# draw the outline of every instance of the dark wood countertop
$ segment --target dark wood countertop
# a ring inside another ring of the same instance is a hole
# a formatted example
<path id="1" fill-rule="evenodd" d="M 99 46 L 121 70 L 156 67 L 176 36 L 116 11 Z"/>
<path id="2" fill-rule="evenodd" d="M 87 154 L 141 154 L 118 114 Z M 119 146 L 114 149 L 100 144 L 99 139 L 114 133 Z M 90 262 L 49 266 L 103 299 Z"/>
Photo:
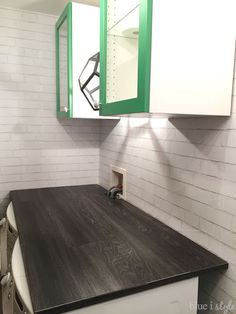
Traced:
<path id="1" fill-rule="evenodd" d="M 11 191 L 10 195 L 14 208 L 24 263 L 33 306 L 35 313 L 61 313 L 155 287 L 200 275 L 204 272 L 228 268 L 226 262 L 132 205 L 122 200 L 112 200 L 104 195 L 105 190 L 97 185 L 80 186 Z"/>

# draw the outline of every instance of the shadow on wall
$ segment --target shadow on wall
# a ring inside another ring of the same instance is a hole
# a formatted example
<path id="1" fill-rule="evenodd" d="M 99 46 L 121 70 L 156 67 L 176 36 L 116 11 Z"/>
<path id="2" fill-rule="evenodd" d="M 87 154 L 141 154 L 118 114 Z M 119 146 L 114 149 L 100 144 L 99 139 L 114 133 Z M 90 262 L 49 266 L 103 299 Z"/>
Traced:
<path id="1" fill-rule="evenodd" d="M 183 135 L 184 140 L 179 141 L 182 142 L 187 142 L 193 144 L 196 148 L 196 153 L 198 151 L 207 157 L 208 150 L 203 150 L 208 146 L 225 146 L 227 143 L 227 132 L 224 131 L 230 127 L 231 120 L 230 117 L 211 117 L 189 118 L 169 118 L 168 120 L 177 131 Z M 122 148 L 125 148 L 120 153 L 125 155 L 125 150 L 128 139 L 135 136 L 138 140 L 139 136 L 143 137 L 144 130 L 148 131 L 151 139 L 153 139 L 153 145 L 159 149 L 162 145 L 157 145 L 160 139 L 158 136 L 158 133 L 153 131 L 153 125 L 152 121 L 165 120 L 167 119 L 137 118 L 122 118 L 123 121 L 126 120 L 127 126 L 127 132 L 124 138 L 123 144 Z M 106 128 L 106 132 L 102 134 L 103 136 L 102 141 L 105 141 L 106 139 L 111 133 L 114 128 L 118 126 L 119 121 L 115 120 L 110 120 L 108 121 L 103 121 L 101 126 Z M 199 154 L 192 156 L 198 158 Z M 167 138 L 167 140 L 171 140 L 171 138 Z M 195 150 L 191 153 L 194 154 Z"/>
<path id="2" fill-rule="evenodd" d="M 160 181 L 160 176 L 165 182 L 165 186 L 169 184 L 168 178 L 169 174 L 169 162 L 168 155 L 163 148 L 158 138 L 159 129 L 163 129 L 168 119 L 153 120 L 149 118 L 122 118 L 119 123 L 111 121 L 106 121 L 102 122 L 101 153 L 101 166 L 103 170 L 100 174 L 103 186 L 108 188 L 109 172 L 110 163 L 127 169 L 128 175 L 128 200 L 137 206 L 145 207 L 146 211 L 151 210 L 160 203 L 155 195 L 157 190 L 162 189 Z"/>
<path id="3" fill-rule="evenodd" d="M 213 145 L 219 143 L 219 133 L 228 128 L 230 124 L 230 117 L 201 117 L 197 118 L 169 118 L 170 123 L 180 132 L 186 137 L 187 140 L 193 144 L 209 144 Z M 223 138 L 221 137 L 222 145 L 223 143 Z"/>
<path id="4" fill-rule="evenodd" d="M 193 183 L 198 186 L 201 181 L 203 189 L 214 193 L 214 200 L 209 200 L 213 209 L 214 207 L 214 201 L 217 203 L 218 194 L 225 194 L 224 185 L 224 177 L 221 176 L 224 174 L 224 163 L 236 163 L 233 159 L 229 160 L 229 153 L 227 157 L 227 151 L 233 143 L 230 143 L 236 139 L 229 138 L 229 130 L 234 128 L 234 116 L 229 117 L 210 117 L 188 118 L 173 118 L 169 119 L 170 123 L 180 132 L 182 133 L 188 142 L 192 144 L 193 151 L 192 152 L 194 158 L 199 158 L 201 161 L 201 172 L 203 172 L 205 176 L 201 178 L 201 173 L 195 173 Z M 216 272 L 211 274 L 202 276 L 199 282 L 199 297 L 198 314 L 228 313 L 234 313 L 235 309 L 235 305 L 226 293 L 223 293 L 221 289 L 218 288 L 218 285 L 223 278 L 223 274 L 219 272 Z M 217 300 L 212 297 L 217 295 Z M 232 312 L 229 309 L 234 307 Z M 234 180 L 233 176 L 233 172 L 231 180 Z M 233 195 L 227 195 L 230 197 Z"/>
<path id="5" fill-rule="evenodd" d="M 222 273 L 218 271 L 204 275 L 202 275 L 199 279 L 198 305 L 198 314 L 212 314 L 216 313 L 227 314 L 234 313 L 235 305 L 231 299 L 225 295 L 218 296 L 218 300 L 217 300 L 211 296 L 215 295 L 215 291 L 217 290 L 218 283 L 219 283 L 223 275 L 223 273 Z M 225 270 L 224 273 L 226 272 Z"/>
<path id="6" fill-rule="evenodd" d="M 96 119 L 57 119 L 58 123 L 61 127 L 61 133 L 57 135 L 56 133 L 55 136 L 58 139 L 59 143 L 63 136 L 64 141 L 63 146 L 68 146 L 68 148 L 79 148 L 81 149 L 93 147 L 99 148 L 100 140 L 100 121 Z"/>
<path id="7" fill-rule="evenodd" d="M 214 180 L 210 177 L 217 177 L 217 184 L 214 184 L 214 188 L 211 192 L 216 193 L 223 192 L 221 179 L 223 180 L 224 163 L 229 161 L 226 153 L 226 149 L 229 144 L 229 129 L 233 127 L 231 118 L 227 117 L 201 117 L 196 118 L 172 118 L 168 119 L 134 118 L 122 118 L 121 122 L 113 121 L 106 121 L 102 123 L 101 148 L 102 150 L 105 143 L 105 149 L 111 153 L 113 161 L 121 164 L 125 163 L 129 166 L 136 166 L 136 172 L 138 177 L 139 168 L 144 168 L 161 176 L 166 189 L 171 193 L 176 193 L 184 196 L 184 184 L 189 184 L 193 186 L 192 190 L 198 187 L 203 178 L 207 176 L 208 181 Z M 160 120 L 166 121 L 166 125 L 159 122 Z M 132 164 L 129 160 L 133 157 Z M 208 185 L 204 189 L 209 190 Z"/>
<path id="8" fill-rule="evenodd" d="M 134 183 L 141 189 L 136 189 L 140 194 L 135 195 L 137 202 L 136 206 L 141 206 L 142 202 L 139 203 L 140 198 L 155 207 L 159 206 L 162 211 L 168 211 L 169 214 L 182 220 L 182 211 L 178 212 L 178 203 L 175 207 L 175 199 L 181 199 L 185 203 L 189 199 L 190 208 L 187 209 L 191 211 L 191 199 L 186 192 L 185 187 L 201 188 L 201 175 L 200 170 L 203 170 L 203 175 L 212 175 L 210 171 L 209 163 L 213 163 L 216 167 L 220 167 L 220 162 L 224 164 L 225 159 L 226 147 L 228 144 L 228 130 L 232 128 L 232 118 L 226 117 L 202 117 L 190 118 L 187 117 L 183 118 L 174 118 L 166 119 L 166 125 L 159 125 L 158 119 L 122 118 L 121 122 L 113 121 L 106 121 L 102 122 L 102 150 L 104 145 L 104 158 L 108 150 L 112 151 L 111 159 L 108 155 L 107 166 L 111 161 L 122 167 L 128 167 L 128 181 L 130 176 L 135 177 Z M 199 288 L 199 309 L 198 313 L 202 314 L 221 313 L 225 312 L 215 310 L 219 305 L 219 300 L 226 300 L 226 296 L 218 296 L 217 301 L 211 296 L 219 294 L 213 290 L 219 290 L 217 286 L 222 278 L 223 274 L 218 272 L 201 277 Z M 152 198 L 141 195 L 142 191 L 142 183 L 146 180 L 150 181 L 154 187 L 152 192 L 154 196 Z M 158 183 L 166 189 L 166 199 L 162 199 L 158 202 L 159 195 L 155 195 Z M 191 164 L 195 159 L 199 160 L 198 168 L 192 168 Z M 220 193 L 222 186 L 214 184 L 215 193 Z M 112 148 L 112 143 L 115 142 L 118 137 L 119 144 Z M 202 202 L 196 194 L 194 202 Z M 194 226 L 197 234 L 201 233 L 198 226 Z M 168 204 L 167 209 L 160 207 L 167 202 Z M 196 205 L 192 210 L 197 217 Z M 139 172 L 139 167 L 143 167 L 146 170 Z M 184 177 L 183 172 L 188 172 L 189 176 Z M 183 157 L 181 165 L 178 161 Z M 188 225 L 188 220 L 183 219 L 183 220 Z M 127 154 L 130 156 L 127 163 Z M 214 209 L 213 202 L 210 206 Z M 212 203 L 211 198 L 207 202 Z M 199 240 L 193 236 L 193 240 Z M 219 173 L 224 168 L 220 168 Z M 206 180 L 205 185 L 209 184 Z M 142 155 L 138 155 L 140 151 Z"/>
<path id="9" fill-rule="evenodd" d="M 170 123 L 174 126 L 179 133 L 183 135 L 185 139 L 185 143 L 178 143 L 183 146 L 183 156 L 192 157 L 195 161 L 199 161 L 199 171 L 195 173 L 191 180 L 193 180 L 192 184 L 198 187 L 201 181 L 205 178 L 203 189 L 209 190 L 214 193 L 219 193 L 223 192 L 222 179 L 223 181 L 224 164 L 229 162 L 227 154 L 227 146 L 230 146 L 229 140 L 229 129 L 231 128 L 232 118 L 228 117 L 203 117 L 199 118 L 173 118 L 169 119 Z M 215 179 L 214 188 L 210 187 Z"/>
<path id="10" fill-rule="evenodd" d="M 160 144 L 156 133 L 154 132 L 153 127 L 152 119 L 148 118 L 128 118 L 124 117 L 120 121 L 114 120 L 102 121 L 102 126 L 101 145 L 106 142 L 107 139 L 112 136 L 112 142 L 117 145 L 119 142 L 119 149 L 115 151 L 116 153 L 116 161 L 120 163 L 124 162 L 126 156 L 131 153 L 130 150 L 132 150 L 133 155 L 135 164 L 135 158 L 140 158 L 149 160 L 148 155 L 140 157 L 139 152 L 140 149 L 150 149 L 154 152 L 158 152 L 159 156 L 157 157 L 162 160 L 163 164 L 169 165 L 169 162 L 167 156 L 163 150 Z M 120 133 L 120 124 L 127 131 Z M 116 128 L 118 129 L 118 133 L 116 132 Z M 112 146 L 110 149 L 113 150 Z M 133 164 L 135 166 L 139 166 L 134 164 Z"/>

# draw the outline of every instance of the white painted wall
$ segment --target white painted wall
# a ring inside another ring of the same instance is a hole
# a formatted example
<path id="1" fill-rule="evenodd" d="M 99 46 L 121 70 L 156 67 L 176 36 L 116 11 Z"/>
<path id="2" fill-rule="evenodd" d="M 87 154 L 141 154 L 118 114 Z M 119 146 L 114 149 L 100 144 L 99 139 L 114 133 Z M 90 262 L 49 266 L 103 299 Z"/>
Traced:
<path id="1" fill-rule="evenodd" d="M 99 122 L 90 120 L 60 121 L 56 119 L 55 80 L 55 60 L 54 27 L 57 17 L 29 12 L 0 8 L 0 206 L 1 210 L 5 209 L 8 199 L 9 191 L 15 189 L 32 188 L 52 186 L 85 184 L 98 182 L 99 155 Z"/>
<path id="2" fill-rule="evenodd" d="M 234 308 L 226 314 L 236 313 L 236 103 L 235 99 L 236 89 L 234 88 L 233 112 L 231 118 L 222 117 L 198 118 L 153 119 L 123 118 L 119 121 L 103 121 L 101 130 L 100 171 L 100 184 L 108 188 L 110 176 L 109 171 L 111 164 L 127 169 L 127 200 L 136 205 L 173 228 L 230 262 L 229 270 L 222 275 L 216 274 L 204 277 L 200 282 L 201 292 L 200 301 L 205 302 L 212 300 L 218 302 L 223 301 L 226 305 L 232 301 Z M 210 311 L 209 313 L 226 313 L 223 311 Z"/>

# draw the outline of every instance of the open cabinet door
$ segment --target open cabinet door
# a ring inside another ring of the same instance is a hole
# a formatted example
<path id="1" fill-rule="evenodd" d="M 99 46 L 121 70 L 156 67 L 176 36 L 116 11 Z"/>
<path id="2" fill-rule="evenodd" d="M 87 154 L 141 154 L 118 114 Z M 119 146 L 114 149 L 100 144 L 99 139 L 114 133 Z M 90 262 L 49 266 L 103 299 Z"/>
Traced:
<path id="1" fill-rule="evenodd" d="M 101 46 L 100 59 L 101 66 L 100 73 L 100 98 L 101 102 L 100 115 L 106 115 L 127 114 L 141 112 L 149 112 L 150 76 L 151 43 L 152 13 L 152 0 L 131 0 L 133 1 L 119 0 L 115 1 L 111 0 L 105 0 L 101 2 L 101 27 L 100 48 Z"/>

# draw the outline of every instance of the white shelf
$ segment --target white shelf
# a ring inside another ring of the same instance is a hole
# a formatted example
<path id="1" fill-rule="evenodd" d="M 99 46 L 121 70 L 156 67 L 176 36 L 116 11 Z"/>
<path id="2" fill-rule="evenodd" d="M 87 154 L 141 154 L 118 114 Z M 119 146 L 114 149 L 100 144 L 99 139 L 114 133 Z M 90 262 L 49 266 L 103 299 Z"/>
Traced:
<path id="1" fill-rule="evenodd" d="M 138 5 L 136 0 L 136 5 L 128 8 L 129 9 L 124 12 L 123 11 L 121 15 L 117 13 L 115 15 L 116 9 L 117 8 L 113 8 L 113 12 L 107 13 L 109 14 L 108 31 L 107 29 L 108 36 L 116 36 L 129 38 L 138 39 L 139 31 L 139 13 L 140 5 L 139 3 Z"/>

